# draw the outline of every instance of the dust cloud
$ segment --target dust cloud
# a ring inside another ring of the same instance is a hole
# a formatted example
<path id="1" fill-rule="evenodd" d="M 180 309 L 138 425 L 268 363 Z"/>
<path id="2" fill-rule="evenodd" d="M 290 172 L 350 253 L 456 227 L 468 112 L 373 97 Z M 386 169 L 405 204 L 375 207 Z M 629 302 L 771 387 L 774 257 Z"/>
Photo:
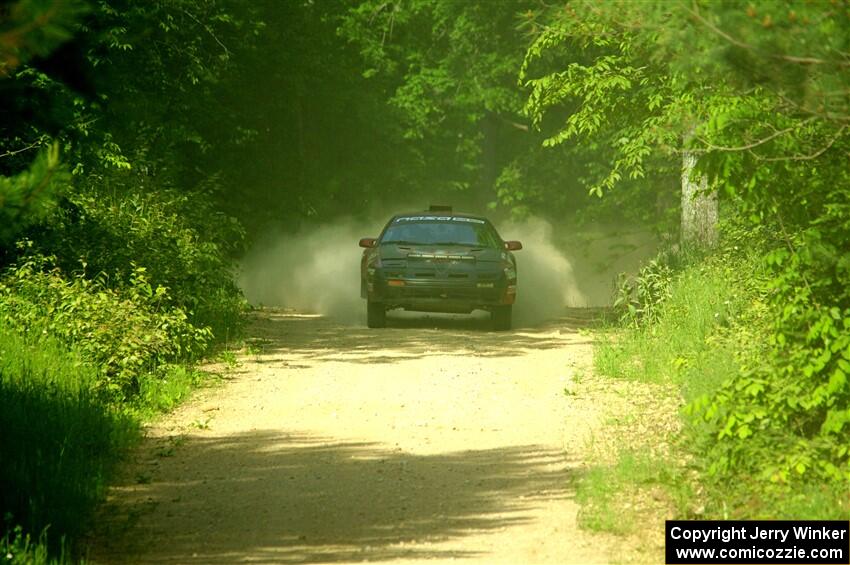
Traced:
<path id="1" fill-rule="evenodd" d="M 500 233 L 505 240 L 521 240 L 524 249 L 514 253 L 517 261 L 518 281 L 517 301 L 514 308 L 515 325 L 536 325 L 546 320 L 562 316 L 565 306 L 584 306 L 586 301 L 577 283 L 570 258 L 555 245 L 551 223 L 538 218 L 533 217 L 521 222 L 506 222 L 500 226 Z"/>
<path id="2" fill-rule="evenodd" d="M 377 237 L 387 217 L 383 215 L 380 220 L 369 222 L 350 220 L 341 220 L 295 234 L 273 233 L 257 242 L 241 263 L 239 283 L 251 304 L 282 307 L 330 316 L 343 323 L 365 324 L 365 301 L 360 298 L 359 266 L 361 251 L 357 244 L 361 237 Z M 498 226 L 503 238 L 521 240 L 524 248 L 515 253 L 518 264 L 518 299 L 514 310 L 515 326 L 529 326 L 562 315 L 565 305 L 583 306 L 584 298 L 574 278 L 571 262 L 554 244 L 551 225 L 541 219 L 533 218 L 522 222 L 507 222 Z"/>
<path id="3" fill-rule="evenodd" d="M 365 322 L 365 303 L 360 297 L 360 264 L 361 250 L 357 244 L 361 237 L 377 237 L 381 227 L 348 219 L 321 226 L 295 234 L 285 233 L 270 234 L 257 242 L 241 263 L 239 283 L 247 299 L 254 305 L 285 307 L 305 312 L 331 316 L 343 323 Z"/>

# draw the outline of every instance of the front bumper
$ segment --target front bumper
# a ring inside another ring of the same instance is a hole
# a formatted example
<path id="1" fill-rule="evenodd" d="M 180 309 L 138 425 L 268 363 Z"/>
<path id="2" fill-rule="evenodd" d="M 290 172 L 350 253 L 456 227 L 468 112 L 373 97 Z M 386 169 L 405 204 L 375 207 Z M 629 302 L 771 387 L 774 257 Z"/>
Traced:
<path id="1" fill-rule="evenodd" d="M 495 275 L 491 273 L 485 274 L 481 277 L 467 275 L 463 278 L 453 278 L 451 273 L 442 278 L 420 278 L 388 275 L 380 269 L 376 269 L 374 274 L 366 279 L 365 290 L 366 297 L 371 301 L 384 303 L 387 309 L 401 308 L 416 311 L 466 313 L 476 309 L 489 309 L 495 306 L 513 304 L 516 296 L 516 281 L 510 281 L 502 274 Z"/>

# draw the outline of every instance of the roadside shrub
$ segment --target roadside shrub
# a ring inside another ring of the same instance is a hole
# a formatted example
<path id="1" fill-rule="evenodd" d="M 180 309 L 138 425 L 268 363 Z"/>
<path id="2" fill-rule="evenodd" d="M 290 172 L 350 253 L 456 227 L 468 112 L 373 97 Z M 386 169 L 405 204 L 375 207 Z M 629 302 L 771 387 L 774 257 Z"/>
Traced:
<path id="1" fill-rule="evenodd" d="M 108 287 L 103 278 L 88 279 L 82 272 L 69 277 L 56 267 L 52 258 L 32 255 L 0 279 L 0 316 L 26 336 L 50 336 L 76 349 L 88 360 L 100 367 L 97 388 L 114 396 L 131 397 L 138 391 L 140 377 L 168 361 L 193 358 L 205 350 L 211 338 L 210 329 L 193 326 L 182 309 L 169 306 L 170 298 L 164 287 L 150 285 L 145 268 L 135 267 L 119 290 Z"/>
<path id="2" fill-rule="evenodd" d="M 830 518 L 850 512 L 850 447 L 846 440 L 850 424 L 850 313 L 846 298 L 850 288 L 843 253 L 833 245 L 825 244 L 817 230 L 803 230 L 794 235 L 738 223 L 724 226 L 724 245 L 713 254 L 672 274 L 668 294 L 658 305 L 654 322 L 636 324 L 633 318 L 623 319 L 627 329 L 598 345 L 594 362 L 601 373 L 629 379 L 679 383 L 685 402 L 685 444 L 689 446 L 709 496 L 707 511 L 710 515 L 772 518 L 789 517 Z"/>
<path id="3" fill-rule="evenodd" d="M 777 233 L 778 242 L 763 257 L 769 275 L 763 285 L 770 315 L 764 334 L 765 345 L 759 353 L 744 358 L 739 374 L 712 397 L 702 399 L 691 411 L 711 427 L 715 440 L 711 448 L 711 471 L 721 476 L 731 473 L 743 473 L 778 487 L 809 483 L 833 483 L 850 492 L 850 446 L 846 440 L 850 428 L 850 259 L 836 241 L 850 241 L 850 204 L 835 205 L 814 225 L 795 234 Z"/>
<path id="4" fill-rule="evenodd" d="M 621 274 L 618 281 L 616 294 L 613 306 L 620 314 L 620 322 L 625 325 L 629 325 L 636 328 L 642 325 L 658 322 L 661 305 L 671 296 L 670 286 L 673 278 L 673 271 L 666 261 L 666 255 L 662 254 L 641 267 L 637 275 L 632 277 Z"/>
<path id="5" fill-rule="evenodd" d="M 194 326 L 210 328 L 214 335 L 224 338 L 237 332 L 246 303 L 235 283 L 232 262 L 229 255 L 236 252 L 243 238 L 243 230 L 235 219 L 213 209 L 206 199 L 199 196 L 162 189 L 152 192 L 133 191 L 104 194 L 93 189 L 88 192 L 77 192 L 68 196 L 48 228 L 32 236 L 41 252 L 59 257 L 59 267 L 70 273 L 82 262 L 89 273 L 102 273 L 119 281 L 129 281 L 141 267 L 150 286 L 166 288 L 166 293 L 158 297 L 159 302 L 180 309 Z"/>
<path id="6" fill-rule="evenodd" d="M 639 283 L 646 291 L 641 295 L 646 299 L 635 315 L 625 310 L 621 321 L 629 330 L 597 345 L 595 357 L 596 367 L 602 374 L 646 382 L 681 384 L 686 400 L 714 390 L 737 370 L 733 347 L 718 336 L 718 330 L 731 324 L 740 313 L 747 296 L 734 282 L 737 273 L 749 271 L 751 265 L 744 259 L 716 261 L 692 263 L 676 274 L 665 262 L 655 261 L 641 272 L 647 282 Z"/>

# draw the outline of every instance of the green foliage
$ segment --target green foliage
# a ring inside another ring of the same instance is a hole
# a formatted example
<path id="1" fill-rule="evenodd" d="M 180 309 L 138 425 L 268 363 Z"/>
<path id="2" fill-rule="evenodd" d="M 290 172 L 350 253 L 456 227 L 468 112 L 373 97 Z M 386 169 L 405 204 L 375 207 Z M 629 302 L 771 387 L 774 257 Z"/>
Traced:
<path id="1" fill-rule="evenodd" d="M 413 2 L 384 2 L 371 0 L 354 6 L 339 16 L 339 33 L 359 50 L 366 67 L 365 73 L 373 83 L 380 80 L 386 83 L 388 105 L 399 124 L 398 141 L 415 141 L 423 179 L 412 179 L 423 195 L 439 193 L 474 201 L 481 207 L 483 194 L 467 196 L 462 193 L 488 191 L 487 196 L 492 199 L 492 185 L 505 162 L 496 163 L 491 153 L 496 146 L 514 155 L 523 148 L 517 141 L 520 130 L 509 127 L 512 123 L 520 126 L 521 97 L 514 87 L 514 76 L 520 62 L 522 38 L 514 28 L 515 13 L 522 9 L 524 3 L 459 2 L 454 0 L 417 0 Z"/>
<path id="2" fill-rule="evenodd" d="M 85 530 L 90 512 L 103 491 L 110 468 L 136 435 L 135 423 L 108 406 L 94 391 L 101 376 L 98 369 L 54 340 L 36 331 L 25 337 L 13 330 L 4 322 L 0 326 L 0 430 L 0 461 L 0 511 L 8 525 L 20 524 L 26 532 L 43 532 L 46 527 L 50 546 L 58 549 L 62 536 L 73 538 Z M 19 549 L 26 543 L 19 532 L 10 543 Z"/>
<path id="3" fill-rule="evenodd" d="M 252 49 L 252 37 L 263 27 L 251 8 L 223 0 L 170 0 L 147 2 L 82 2 L 75 0 L 17 0 L 0 8 L 0 105 L 3 115 L 0 161 L 0 425 L 0 514 L 6 534 L 0 543 L 4 562 L 22 563 L 67 562 L 61 539 L 75 541 L 87 526 L 90 513 L 102 494 L 110 470 L 134 437 L 140 419 L 174 407 L 202 377 L 185 363 L 204 352 L 217 334 L 224 340 L 237 330 L 244 302 L 233 281 L 232 258 L 242 249 L 243 229 L 225 210 L 222 158 L 241 142 L 230 102 L 223 102 L 224 83 L 242 78 L 233 71 L 232 54 Z"/>
<path id="4" fill-rule="evenodd" d="M 120 291 L 107 287 L 104 280 L 86 278 L 83 273 L 67 278 L 44 257 L 34 256 L 8 272 L 0 282 L 0 311 L 6 320 L 25 335 L 47 335 L 79 350 L 82 355 L 101 369 L 96 387 L 110 395 L 129 397 L 138 392 L 140 376 L 156 370 L 158 366 L 175 359 L 190 359 L 205 350 L 211 337 L 210 330 L 193 326 L 180 308 L 167 307 L 169 300 L 167 290 L 161 286 L 154 287 L 148 282 L 144 268 L 136 267 Z"/>
<path id="5" fill-rule="evenodd" d="M 144 279 L 153 287 L 163 289 L 156 298 L 158 308 L 173 307 L 185 313 L 192 325 L 212 328 L 213 334 L 223 339 L 236 333 L 241 324 L 240 317 L 244 309 L 244 300 L 234 282 L 232 263 L 227 254 L 242 238 L 242 229 L 235 219 L 214 209 L 200 197 L 163 190 L 153 194 L 132 193 L 119 196 L 108 196 L 98 193 L 72 194 L 48 228 L 35 235 L 38 248 L 61 258 L 60 265 L 69 273 L 82 262 L 88 273 L 102 273 L 116 282 L 132 281 L 139 269 L 144 269 Z"/>
<path id="6" fill-rule="evenodd" d="M 4 559 L 4 563 L 11 565 L 64 565 L 74 563 L 65 549 L 64 544 L 60 544 L 60 550 L 55 557 L 51 556 L 47 536 L 47 529 L 35 541 L 31 535 L 24 532 L 22 526 L 17 526 L 6 532 L 0 540 L 0 554 Z"/>
<path id="7" fill-rule="evenodd" d="M 394 141 L 393 152 L 400 153 L 395 147 L 414 150 L 412 162 L 398 158 L 407 191 L 426 201 L 438 195 L 458 206 L 485 207 L 520 217 L 531 213 L 556 216 L 571 216 L 578 210 L 596 203 L 586 198 L 585 180 L 595 161 L 583 153 L 562 149 L 555 155 L 540 150 L 543 136 L 532 130 L 522 112 L 523 94 L 515 82 L 530 31 L 526 15 L 539 6 L 534 2 L 494 2 L 486 0 L 419 0 L 408 2 L 372 0 L 358 3 L 339 15 L 339 33 L 359 50 L 368 80 L 362 84 L 385 100 L 379 121 L 395 125 L 388 133 Z"/>
<path id="8" fill-rule="evenodd" d="M 845 435 L 850 426 L 850 386 L 846 383 L 850 369 L 850 316 L 845 276 L 840 265 L 842 254 L 815 228 L 809 228 L 788 241 L 788 247 L 777 246 L 764 257 L 771 274 L 764 287 L 773 313 L 764 335 L 766 346 L 758 358 L 745 358 L 740 374 L 713 396 L 704 398 L 692 407 L 692 413 L 706 421 L 716 440 L 711 450 L 714 461 L 710 469 L 713 473 L 743 472 L 779 486 L 810 482 L 850 484 L 850 458 Z"/>
<path id="9" fill-rule="evenodd" d="M 578 141 L 602 149 L 608 164 L 590 190 L 600 194 L 630 178 L 663 174 L 665 155 L 671 167 L 683 147 L 699 157 L 698 169 L 721 194 L 729 217 L 744 218 L 727 236 L 761 253 L 743 261 L 754 276 L 728 271 L 719 260 L 740 263 L 742 253 L 725 252 L 677 275 L 666 298 L 655 266 L 622 289 L 619 301 L 634 328 L 623 341 L 602 347 L 597 362 L 604 371 L 638 378 L 682 381 L 687 399 L 699 398 L 688 409 L 709 472 L 720 481 L 747 480 L 762 498 L 773 492 L 799 492 L 818 485 L 845 490 L 850 480 L 850 457 L 845 438 L 850 425 L 850 289 L 846 248 L 850 235 L 847 153 L 850 148 L 848 77 L 844 53 L 850 41 L 850 14 L 845 3 L 752 2 L 748 4 L 705 2 L 577 2 L 562 9 L 541 10 L 533 17 L 543 24 L 527 54 L 521 77 L 530 92 L 526 108 L 535 125 L 546 133 L 549 146 Z"/>
<path id="10" fill-rule="evenodd" d="M 237 330 L 243 302 L 233 281 L 232 258 L 240 251 L 244 233 L 237 221 L 220 209 L 223 188 L 216 157 L 208 164 L 204 156 L 211 146 L 227 150 L 231 131 L 222 127 L 223 112 L 215 109 L 213 88 L 232 67 L 230 43 L 237 35 L 248 50 L 251 36 L 263 25 L 250 19 L 251 10 L 215 0 L 200 2 L 184 0 L 143 3 L 103 2 L 91 5 L 77 35 L 57 53 L 39 52 L 41 59 L 17 68 L 0 89 L 0 105 L 7 109 L 0 149 L 0 185 L 0 267 L 18 261 L 13 243 L 22 236 L 32 239 L 43 254 L 56 256 L 59 267 L 72 273 L 83 261 L 87 275 L 106 276 L 114 287 L 131 279 L 136 267 L 146 268 L 151 286 L 167 288 L 160 307 L 172 306 L 184 311 L 194 325 L 209 328 L 223 339 Z M 29 165 L 26 151 L 43 146 L 50 137 L 61 141 L 74 176 L 70 177 L 58 163 L 55 146 Z M 78 3 L 20 0 L 8 9 L 17 15 L 75 7 Z"/>
<path id="11" fill-rule="evenodd" d="M 57 196 L 67 187 L 69 176 L 59 163 L 59 147 L 55 142 L 47 149 L 42 151 L 27 170 L 10 177 L 0 176 L 0 247 L 10 245 L 29 227 L 44 221 L 56 207 Z"/>
<path id="12" fill-rule="evenodd" d="M 630 277 L 624 274 L 620 275 L 613 307 L 620 312 L 620 322 L 625 325 L 630 325 L 636 328 L 642 325 L 659 322 L 660 307 L 671 295 L 670 287 L 673 273 L 672 269 L 664 262 L 663 258 L 657 258 L 649 261 L 641 267 L 637 275 Z"/>
<path id="13" fill-rule="evenodd" d="M 462 131 L 479 123 L 488 111 L 514 119 L 522 105 L 520 94 L 514 87 L 516 71 L 521 61 L 523 38 L 514 30 L 516 15 L 527 6 L 525 2 L 510 4 L 446 0 L 416 0 L 412 2 L 362 2 L 342 15 L 340 33 L 358 46 L 367 65 L 366 75 L 382 73 L 402 78 L 389 100 L 405 121 L 405 137 L 411 139 L 447 134 L 456 137 L 457 132 L 445 132 L 445 122 L 456 124 Z"/>
<path id="14" fill-rule="evenodd" d="M 141 379 L 138 396 L 134 401 L 132 405 L 133 410 L 144 420 L 150 420 L 161 414 L 171 411 L 187 399 L 191 391 L 199 387 L 206 379 L 208 375 L 198 370 L 184 365 L 170 364 L 160 368 L 156 373 L 146 375 Z"/>
<path id="15" fill-rule="evenodd" d="M 96 85 L 100 99 L 109 103 L 103 105 L 86 100 L 77 101 L 83 114 L 100 121 L 94 131 L 85 133 L 91 138 L 80 146 L 79 167 L 90 173 L 100 173 L 100 166 L 141 169 L 153 181 L 191 181 L 202 179 L 217 171 L 215 165 L 199 170 L 199 161 L 217 145 L 222 151 L 233 147 L 233 137 L 223 124 L 232 113 L 223 109 L 214 94 L 215 86 L 234 72 L 232 55 L 239 46 L 249 47 L 262 23 L 251 18 L 251 10 L 229 2 L 214 0 L 157 0 L 142 3 L 120 0 L 96 3 L 87 21 L 87 33 L 78 38 L 87 51 L 87 64 L 98 70 Z"/>
<path id="16" fill-rule="evenodd" d="M 627 180 L 644 179 L 648 174 L 658 179 L 673 169 L 681 137 L 688 127 L 690 98 L 680 77 L 651 62 L 643 45 L 636 35 L 600 18 L 586 18 L 583 13 L 569 6 L 557 14 L 550 27 L 543 30 L 528 49 L 520 74 L 520 82 L 531 91 L 524 109 L 535 127 L 549 130 L 544 146 L 555 146 L 570 141 L 584 141 L 586 149 L 611 163 L 590 185 L 589 191 L 599 196 Z M 550 126 L 546 121 L 547 115 L 562 107 L 567 109 L 566 118 Z M 551 64 L 552 53 L 559 54 L 557 66 Z"/>
<path id="17" fill-rule="evenodd" d="M 726 231 L 726 245 L 718 254 L 686 267 L 674 275 L 668 297 L 658 305 L 656 319 L 633 323 L 625 334 L 598 346 L 595 365 L 603 374 L 646 381 L 679 383 L 686 401 L 687 442 L 704 472 L 702 479 L 710 493 L 709 512 L 719 516 L 730 510 L 735 517 L 792 517 L 797 514 L 825 518 L 848 511 L 839 496 L 820 508 L 814 501 L 829 500 L 829 493 L 845 492 L 848 486 L 846 437 L 843 433 L 847 403 L 842 366 L 847 364 L 848 331 L 840 310 L 818 308 L 798 298 L 807 294 L 792 285 L 778 293 L 777 280 L 789 281 L 785 268 L 778 278 L 773 253 L 762 252 L 776 246 L 769 231 L 754 237 L 752 228 L 730 225 Z M 792 327 L 806 335 L 787 335 Z M 802 280 L 791 278 L 795 285 L 805 285 Z"/>
<path id="18" fill-rule="evenodd" d="M 72 37 L 75 25 L 80 16 L 85 10 L 85 3 L 77 0 L 20 0 L 4 9 L 0 23 L 0 77 L 5 76 L 34 56 L 45 56 L 52 50 Z"/>
<path id="19" fill-rule="evenodd" d="M 737 370 L 733 346 L 717 338 L 718 328 L 729 327 L 737 319 L 749 297 L 741 281 L 742 273 L 752 273 L 753 260 L 715 260 L 706 264 L 693 263 L 676 276 L 662 259 L 654 261 L 642 270 L 644 282 L 638 278 L 634 285 L 644 287 L 643 302 L 632 303 L 635 314 L 625 311 L 621 320 L 631 328 L 624 337 L 604 342 L 597 349 L 595 363 L 602 374 L 648 382 L 682 384 L 687 399 L 712 390 Z"/>

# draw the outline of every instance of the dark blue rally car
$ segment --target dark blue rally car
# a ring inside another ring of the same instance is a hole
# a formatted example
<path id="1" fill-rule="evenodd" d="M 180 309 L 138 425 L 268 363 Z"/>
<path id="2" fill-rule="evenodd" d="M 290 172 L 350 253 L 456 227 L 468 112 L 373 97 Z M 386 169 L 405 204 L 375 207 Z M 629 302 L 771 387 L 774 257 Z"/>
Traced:
<path id="1" fill-rule="evenodd" d="M 387 310 L 398 309 L 425 312 L 467 313 L 480 309 L 491 311 L 494 329 L 507 330 L 511 328 L 512 310 L 517 290 L 517 267 L 512 251 L 522 249 L 519 241 L 504 241 L 490 222 L 482 216 L 453 212 L 450 207 L 432 206 L 429 211 L 395 215 L 386 225 L 378 238 L 362 238 L 359 243 L 364 250 L 361 262 L 361 296 L 367 300 L 367 325 L 371 328 L 385 327 Z"/>

